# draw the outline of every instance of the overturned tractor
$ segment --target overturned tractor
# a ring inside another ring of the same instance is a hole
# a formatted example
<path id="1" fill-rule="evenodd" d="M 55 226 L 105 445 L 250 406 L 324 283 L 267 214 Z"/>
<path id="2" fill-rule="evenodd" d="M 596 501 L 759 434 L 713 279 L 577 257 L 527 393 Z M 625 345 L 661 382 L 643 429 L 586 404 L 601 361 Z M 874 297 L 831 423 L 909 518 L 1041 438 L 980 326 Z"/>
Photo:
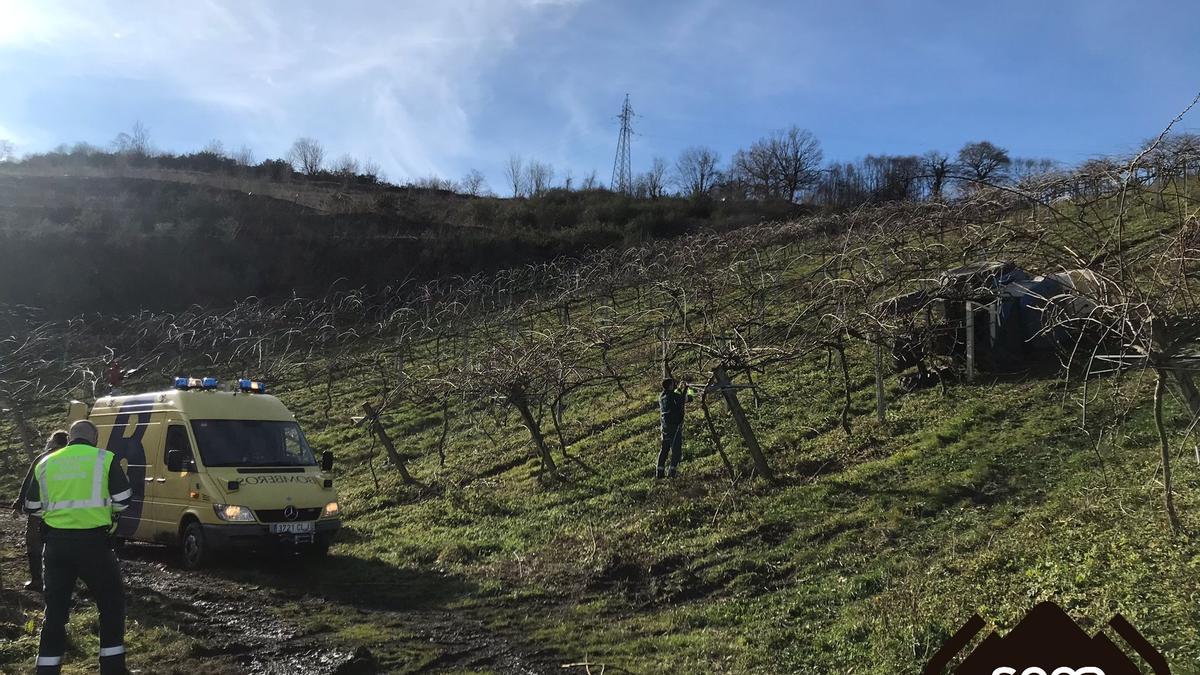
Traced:
<path id="1" fill-rule="evenodd" d="M 926 287 L 886 300 L 877 307 L 878 314 L 895 327 L 892 360 L 897 373 L 915 367 L 916 373 L 901 378 L 907 388 L 928 387 L 963 372 L 969 380 L 977 372 L 1007 372 L 1068 355 L 1080 342 L 1082 331 L 1062 316 L 1085 317 L 1095 309 L 1103 284 L 1091 270 L 1075 270 L 1033 277 L 1011 262 L 977 262 L 944 272 Z"/>

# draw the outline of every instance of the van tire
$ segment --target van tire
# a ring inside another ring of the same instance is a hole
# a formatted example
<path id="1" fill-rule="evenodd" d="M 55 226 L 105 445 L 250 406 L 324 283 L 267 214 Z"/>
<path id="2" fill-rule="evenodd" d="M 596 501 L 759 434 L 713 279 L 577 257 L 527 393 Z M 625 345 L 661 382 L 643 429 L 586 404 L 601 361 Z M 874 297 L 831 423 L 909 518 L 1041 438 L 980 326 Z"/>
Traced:
<path id="1" fill-rule="evenodd" d="M 211 554 L 201 526 L 198 522 L 193 521 L 187 524 L 181 537 L 181 562 L 184 569 L 196 570 L 207 566 L 211 559 Z"/>

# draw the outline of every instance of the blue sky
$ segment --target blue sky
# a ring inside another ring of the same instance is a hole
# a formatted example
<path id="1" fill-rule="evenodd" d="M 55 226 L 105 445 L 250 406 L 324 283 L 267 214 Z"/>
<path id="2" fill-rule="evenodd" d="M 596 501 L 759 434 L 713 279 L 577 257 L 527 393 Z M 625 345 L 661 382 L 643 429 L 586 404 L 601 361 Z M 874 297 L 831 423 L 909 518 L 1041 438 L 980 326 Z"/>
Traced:
<path id="1" fill-rule="evenodd" d="M 476 167 L 502 192 L 502 166 L 512 152 L 540 159 L 579 178 L 594 169 L 604 182 L 610 175 L 617 131 L 616 115 L 627 91 L 636 111 L 633 164 L 642 171 L 655 155 L 670 159 L 689 144 L 708 144 L 727 158 L 738 148 L 778 128 L 795 124 L 815 132 L 830 159 L 854 159 L 870 153 L 952 152 L 969 140 L 990 139 L 1018 156 L 1049 157 L 1073 163 L 1100 154 L 1127 152 L 1158 131 L 1200 90 L 1200 15 L 1193 2 L 1064 1 L 1012 2 L 894 1 L 822 2 L 559 0 L 442 0 L 438 2 L 0 2 L 0 134 L 26 153 L 81 139 L 102 145 L 140 119 L 160 149 L 189 152 L 216 138 L 231 148 L 249 144 L 260 158 L 281 156 L 297 135 L 322 139 L 331 156 L 347 153 L 378 161 L 392 181 L 434 174 L 455 179 Z"/>

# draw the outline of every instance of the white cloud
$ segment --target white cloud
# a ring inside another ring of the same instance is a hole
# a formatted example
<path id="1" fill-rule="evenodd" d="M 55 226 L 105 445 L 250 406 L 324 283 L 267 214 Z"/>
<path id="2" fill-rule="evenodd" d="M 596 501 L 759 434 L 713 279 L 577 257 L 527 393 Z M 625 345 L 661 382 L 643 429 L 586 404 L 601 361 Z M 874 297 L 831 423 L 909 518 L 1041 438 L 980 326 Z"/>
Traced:
<path id="1" fill-rule="evenodd" d="M 260 155 L 281 153 L 296 135 L 314 135 L 324 140 L 331 154 L 350 153 L 379 158 L 393 177 L 431 174 L 466 154 L 472 146 L 471 111 L 482 98 L 481 73 L 542 15 L 569 11 L 573 2 L 540 0 L 450 0 L 432 3 L 394 2 L 323 5 L 213 1 L 164 4 L 120 2 L 0 2 L 0 57 L 17 58 L 25 69 L 54 63 L 50 77 L 119 77 L 143 82 L 188 101 L 202 103 L 233 119 L 227 125 L 271 146 L 258 148 Z"/>

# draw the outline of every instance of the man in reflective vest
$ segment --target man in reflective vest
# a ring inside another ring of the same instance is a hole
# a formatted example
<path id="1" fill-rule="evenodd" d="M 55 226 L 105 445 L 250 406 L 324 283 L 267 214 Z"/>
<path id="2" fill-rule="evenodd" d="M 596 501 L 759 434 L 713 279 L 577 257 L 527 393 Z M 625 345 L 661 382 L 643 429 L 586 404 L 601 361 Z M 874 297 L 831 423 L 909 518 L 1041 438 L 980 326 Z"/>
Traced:
<path id="1" fill-rule="evenodd" d="M 132 495 L 129 483 L 113 453 L 96 447 L 99 431 L 90 421 L 74 422 L 69 431 L 70 441 L 67 446 L 52 453 L 37 464 L 34 471 L 35 477 L 26 494 L 25 508 L 30 513 L 41 512 L 44 525 L 44 587 L 45 615 L 36 665 L 38 675 L 59 673 L 66 640 L 66 627 L 76 579 L 82 579 L 95 599 L 100 617 L 100 674 L 105 675 L 123 675 L 128 672 L 125 667 L 124 630 L 124 596 L 118 562 L 108 540 L 115 514 L 128 505 Z"/>

